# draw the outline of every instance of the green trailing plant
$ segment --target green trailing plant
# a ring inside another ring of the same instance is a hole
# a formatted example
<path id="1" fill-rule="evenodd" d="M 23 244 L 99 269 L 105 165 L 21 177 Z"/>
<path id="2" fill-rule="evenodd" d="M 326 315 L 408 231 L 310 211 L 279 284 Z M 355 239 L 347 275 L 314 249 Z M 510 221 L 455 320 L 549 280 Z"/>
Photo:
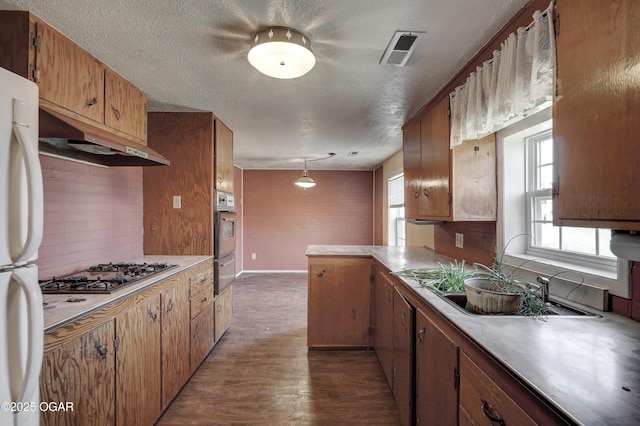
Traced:
<path id="1" fill-rule="evenodd" d="M 419 282 L 421 286 L 429 289 L 439 294 L 454 292 L 461 292 L 465 291 L 464 282 L 466 279 L 474 276 L 475 271 L 467 267 L 464 261 L 461 262 L 455 261 L 447 265 L 438 262 L 439 268 L 425 268 L 409 269 L 393 272 L 392 274 L 411 278 Z"/>

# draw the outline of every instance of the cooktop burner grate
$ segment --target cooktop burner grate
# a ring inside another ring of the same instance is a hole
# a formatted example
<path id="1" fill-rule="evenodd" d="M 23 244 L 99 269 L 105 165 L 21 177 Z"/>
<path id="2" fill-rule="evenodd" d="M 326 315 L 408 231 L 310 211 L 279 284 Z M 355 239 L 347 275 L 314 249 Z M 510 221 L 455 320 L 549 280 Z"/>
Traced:
<path id="1" fill-rule="evenodd" d="M 85 271 L 77 275 L 71 275 L 63 277 L 54 277 L 49 280 L 40 280 L 39 282 L 42 292 L 46 294 L 75 294 L 84 293 L 107 294 L 129 284 L 154 275 L 177 266 L 166 263 L 129 263 L 121 262 L 119 263 L 98 264 L 90 267 Z"/>

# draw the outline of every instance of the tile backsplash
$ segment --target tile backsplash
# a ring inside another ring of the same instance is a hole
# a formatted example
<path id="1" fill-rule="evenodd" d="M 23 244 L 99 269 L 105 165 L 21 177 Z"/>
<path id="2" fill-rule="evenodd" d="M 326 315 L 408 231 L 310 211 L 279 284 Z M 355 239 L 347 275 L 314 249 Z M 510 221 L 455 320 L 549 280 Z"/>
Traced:
<path id="1" fill-rule="evenodd" d="M 98 263 L 126 261 L 143 255 L 143 175 L 141 167 L 116 167 L 106 168 L 40 155 L 42 169 L 44 192 L 44 233 L 38 260 L 40 280 L 76 272 Z"/>

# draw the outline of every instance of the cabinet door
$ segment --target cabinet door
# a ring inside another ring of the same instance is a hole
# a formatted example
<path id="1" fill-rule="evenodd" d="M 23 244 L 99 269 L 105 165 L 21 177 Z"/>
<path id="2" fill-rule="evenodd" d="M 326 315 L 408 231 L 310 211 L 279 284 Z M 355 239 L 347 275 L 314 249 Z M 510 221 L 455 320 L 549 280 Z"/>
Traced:
<path id="1" fill-rule="evenodd" d="M 640 21 L 640 2 L 633 0 L 620 0 L 615 2 L 558 0 L 557 8 L 560 24 L 557 39 L 557 85 L 553 111 L 554 163 L 555 167 L 554 198 L 554 225 L 601 227 L 640 230 L 640 204 L 636 198 L 640 159 L 640 145 L 638 138 L 640 131 L 640 87 L 632 58 L 640 57 L 640 33 L 637 29 Z"/>
<path id="2" fill-rule="evenodd" d="M 425 314 L 417 309 L 416 316 L 416 422 L 421 425 L 444 424 L 457 424 L 458 401 L 457 397 L 456 380 L 458 372 L 458 348 L 445 333 L 438 328 Z"/>
<path id="3" fill-rule="evenodd" d="M 42 402 L 73 402 L 73 410 L 63 411 L 40 411 L 41 425 L 115 425 L 115 379 L 114 322 L 111 320 L 71 341 L 60 346 L 44 354 L 40 382 L 40 397 Z"/>
<path id="4" fill-rule="evenodd" d="M 421 215 L 432 219 L 447 219 L 450 215 L 450 178 L 449 101 L 448 97 L 431 109 L 421 120 L 421 175 L 422 181 L 420 201 Z"/>
<path id="5" fill-rule="evenodd" d="M 117 397 L 117 425 L 152 425 L 161 413 L 161 343 L 160 294 L 150 297 L 116 318 L 116 333 L 119 344 L 118 349 L 116 369 Z"/>
<path id="6" fill-rule="evenodd" d="M 215 188 L 222 191 L 233 193 L 234 189 L 233 153 L 233 134 L 231 130 L 218 119 L 215 120 L 215 171 L 216 175 L 215 184 Z"/>
<path id="7" fill-rule="evenodd" d="M 105 112 L 104 121 L 105 125 L 128 134 L 138 139 L 140 144 L 147 145 L 147 116 L 146 112 L 147 104 L 147 94 L 141 90 L 112 70 L 107 68 L 105 74 Z"/>
<path id="8" fill-rule="evenodd" d="M 467 141 L 451 150 L 452 162 L 453 197 L 452 208 L 453 221 L 495 221 L 497 213 L 496 149 L 496 135 L 493 133 L 479 140 Z"/>
<path id="9" fill-rule="evenodd" d="M 405 208 L 405 216 L 410 219 L 416 219 L 421 215 L 420 210 L 420 201 L 422 197 L 421 160 L 421 149 L 420 136 L 421 124 L 420 120 L 416 120 L 403 130 L 403 154 L 405 194 L 404 198 Z"/>
<path id="10" fill-rule="evenodd" d="M 162 385 L 162 409 L 166 408 L 188 379 L 191 372 L 189 361 L 190 347 L 190 318 L 189 295 L 189 282 L 185 274 L 181 274 L 174 278 L 175 286 L 161 293 L 161 329 Z"/>
<path id="11" fill-rule="evenodd" d="M 367 347 L 371 345 L 370 327 L 370 315 L 372 264 L 371 259 L 355 258 L 309 258 L 308 322 L 308 347 Z"/>
<path id="12" fill-rule="evenodd" d="M 405 299 L 395 286 L 393 299 L 394 303 L 393 315 L 394 317 L 394 332 L 393 361 L 394 365 L 393 372 L 393 383 L 392 390 L 401 418 L 403 425 L 409 425 L 413 424 L 414 414 L 414 380 L 413 382 L 414 372 L 413 368 L 414 362 L 414 322 L 415 310 Z"/>
<path id="13" fill-rule="evenodd" d="M 37 31 L 40 47 L 36 54 L 36 79 L 39 83 L 39 97 L 71 111 L 100 123 L 104 122 L 104 65 L 93 56 L 81 48 L 66 37 L 42 21 L 37 21 Z"/>
<path id="14" fill-rule="evenodd" d="M 195 372 L 198 367 L 213 347 L 214 343 L 214 305 L 213 303 L 206 306 L 191 322 L 191 373 Z"/>
<path id="15" fill-rule="evenodd" d="M 497 424 L 518 425 L 534 425 L 539 423 L 532 420 L 527 413 L 518 406 L 501 387 L 479 368 L 465 353 L 461 351 L 460 356 L 460 424 L 479 425 L 485 425 L 489 426 Z"/>
<path id="16" fill-rule="evenodd" d="M 375 312 L 374 319 L 374 347 L 378 358 L 390 388 L 393 384 L 393 304 L 394 286 L 385 275 L 389 273 L 376 269 L 374 281 L 374 308 Z"/>
<path id="17" fill-rule="evenodd" d="M 215 342 L 218 342 L 222 336 L 230 326 L 233 316 L 233 285 L 230 285 L 215 299 L 214 304 L 215 311 L 214 330 L 215 330 L 214 337 Z"/>

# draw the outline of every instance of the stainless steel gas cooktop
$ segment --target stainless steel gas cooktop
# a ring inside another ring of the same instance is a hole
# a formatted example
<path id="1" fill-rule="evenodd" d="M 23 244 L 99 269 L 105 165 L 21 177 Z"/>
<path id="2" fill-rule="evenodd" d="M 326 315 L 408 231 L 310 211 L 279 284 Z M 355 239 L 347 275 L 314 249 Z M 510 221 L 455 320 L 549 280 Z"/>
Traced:
<path id="1" fill-rule="evenodd" d="M 167 270 L 176 266 L 166 263 L 129 263 L 121 262 L 117 263 L 99 264 L 91 267 L 85 271 L 75 274 L 63 277 L 54 277 L 48 280 L 40 280 L 39 282 L 41 289 L 44 294 L 85 294 L 89 293 L 104 294 L 108 294 L 125 286 Z"/>

